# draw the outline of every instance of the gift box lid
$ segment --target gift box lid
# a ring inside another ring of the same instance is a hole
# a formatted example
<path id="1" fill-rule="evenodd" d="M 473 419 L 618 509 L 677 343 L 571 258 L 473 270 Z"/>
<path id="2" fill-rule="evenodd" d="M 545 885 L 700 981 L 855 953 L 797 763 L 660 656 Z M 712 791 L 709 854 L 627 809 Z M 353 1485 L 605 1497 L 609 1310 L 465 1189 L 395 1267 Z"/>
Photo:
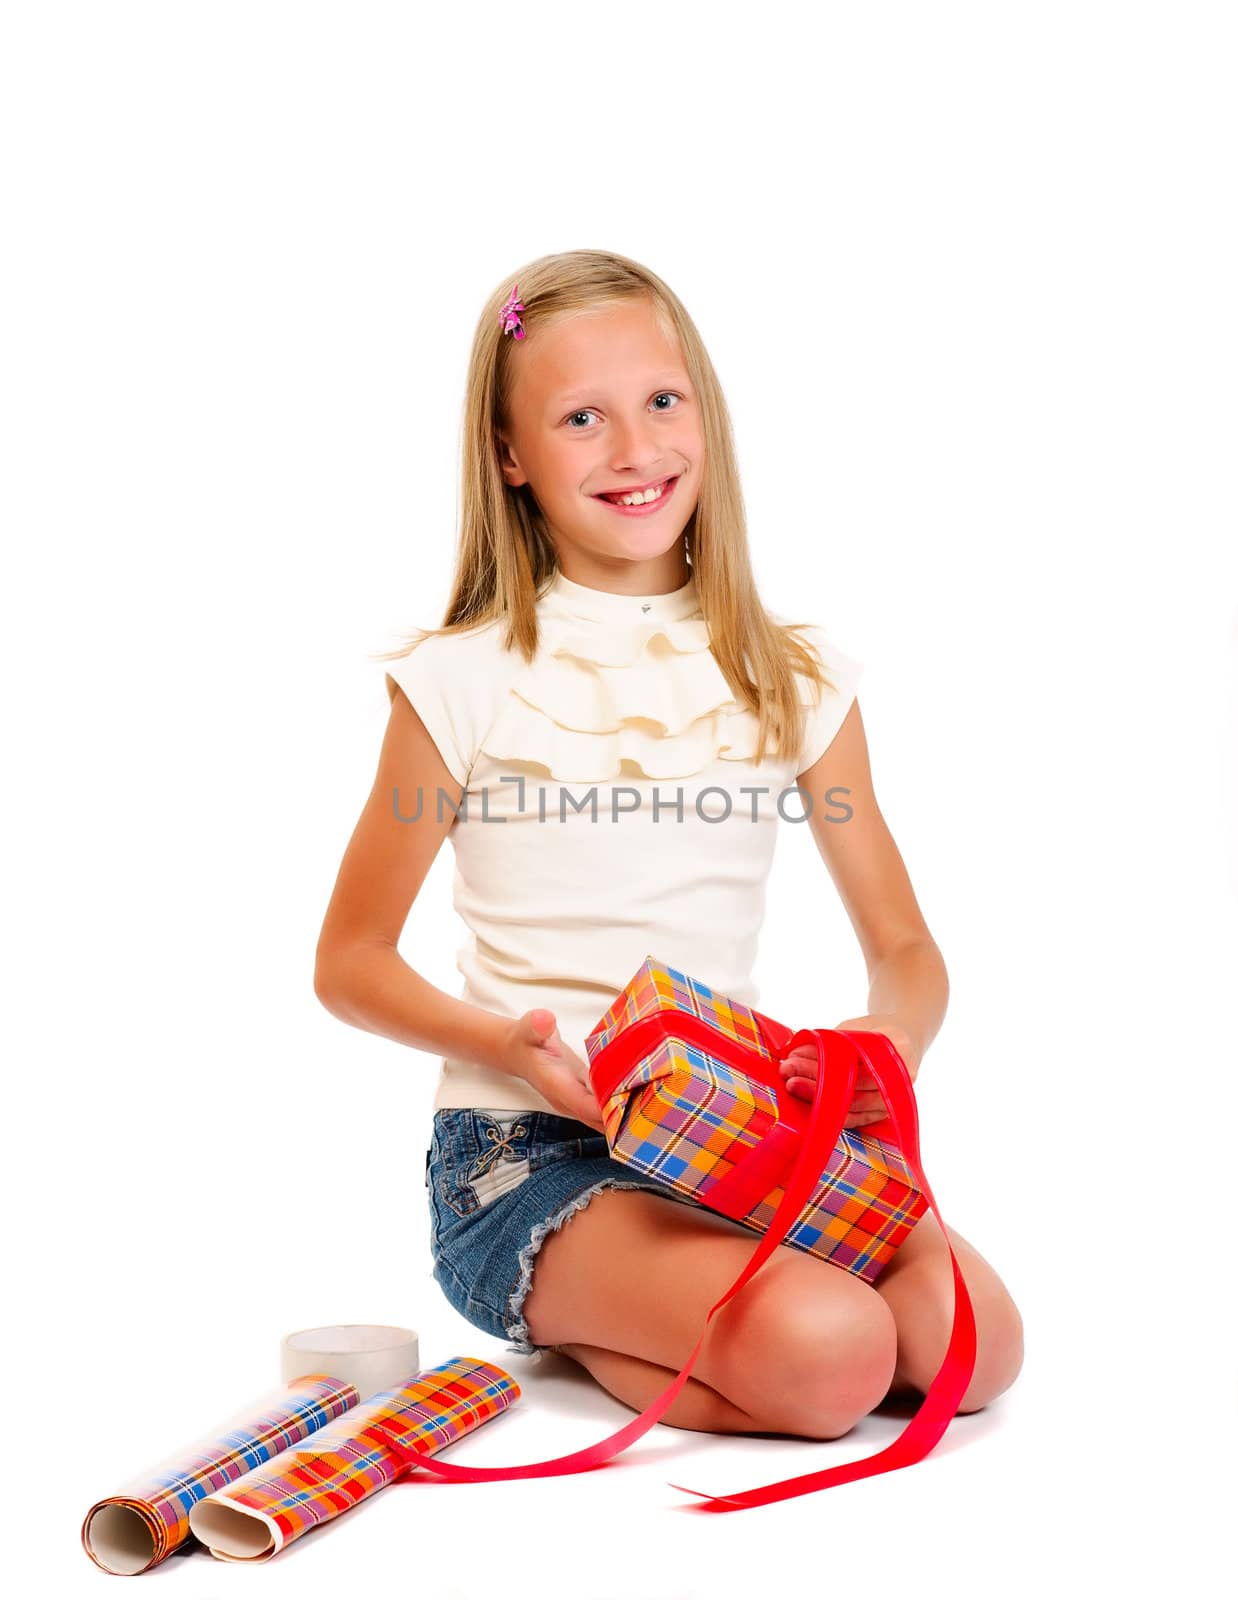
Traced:
<path id="1" fill-rule="evenodd" d="M 692 978 L 650 954 L 584 1040 L 590 1063 L 619 1032 L 645 1017 L 688 1011 L 751 1051 L 770 1057 L 773 1047 L 783 1043 L 795 1031 Z"/>
<path id="2" fill-rule="evenodd" d="M 773 1050 L 787 1042 L 796 1030 L 709 987 L 650 954 L 584 1040 L 590 1064 L 617 1035 L 640 1019 L 656 1015 L 666 1019 L 668 1041 L 657 1049 L 660 1057 L 672 1056 L 684 1064 L 699 1056 L 699 1049 L 678 1044 L 673 1037 L 673 1017 L 683 1012 L 694 1014 L 749 1050 L 772 1060 Z M 892 1122 L 888 1117 L 859 1129 L 843 1130 L 848 1139 L 861 1139 L 868 1147 L 869 1157 L 882 1165 L 885 1155 L 877 1156 L 874 1146 L 890 1147 L 891 1171 L 903 1176 L 907 1171 Z M 808 1114 L 808 1101 L 796 1101 L 795 1110 L 802 1104 L 805 1121 Z"/>

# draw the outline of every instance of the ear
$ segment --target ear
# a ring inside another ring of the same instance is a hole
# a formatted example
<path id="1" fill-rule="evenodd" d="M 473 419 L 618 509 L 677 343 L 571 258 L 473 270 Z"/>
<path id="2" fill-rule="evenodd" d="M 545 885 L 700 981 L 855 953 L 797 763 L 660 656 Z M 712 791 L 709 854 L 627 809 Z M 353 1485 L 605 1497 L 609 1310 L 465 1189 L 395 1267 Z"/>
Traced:
<path id="1" fill-rule="evenodd" d="M 506 436 L 500 431 L 497 435 L 497 444 L 499 465 L 505 482 L 512 487 L 518 487 L 528 481 L 516 457 Z"/>

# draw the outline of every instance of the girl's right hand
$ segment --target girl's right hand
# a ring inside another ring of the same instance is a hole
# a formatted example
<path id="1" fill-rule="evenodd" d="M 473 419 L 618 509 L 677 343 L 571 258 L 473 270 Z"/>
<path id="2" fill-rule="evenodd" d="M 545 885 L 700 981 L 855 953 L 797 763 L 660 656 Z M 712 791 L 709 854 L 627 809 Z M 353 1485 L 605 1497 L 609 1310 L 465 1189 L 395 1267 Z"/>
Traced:
<path id="1" fill-rule="evenodd" d="M 562 1115 L 585 1123 L 600 1132 L 605 1130 L 601 1111 L 589 1080 L 587 1064 L 561 1040 L 554 1012 L 538 1007 L 512 1022 L 504 1053 L 503 1069 L 528 1083 Z"/>

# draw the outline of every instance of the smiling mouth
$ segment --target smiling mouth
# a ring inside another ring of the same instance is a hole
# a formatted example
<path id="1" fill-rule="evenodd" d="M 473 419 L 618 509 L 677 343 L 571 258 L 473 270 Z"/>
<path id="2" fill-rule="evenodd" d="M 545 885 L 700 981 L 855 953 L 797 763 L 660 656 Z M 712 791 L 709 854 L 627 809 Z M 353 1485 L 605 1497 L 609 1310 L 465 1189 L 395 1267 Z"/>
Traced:
<path id="1" fill-rule="evenodd" d="M 637 511 L 659 505 L 669 497 L 680 475 L 672 475 L 646 486 L 642 489 L 631 489 L 600 493 L 594 496 L 621 510 Z M 661 491 L 651 499 L 630 504 L 623 504 L 624 496 L 647 492 L 650 487 Z"/>

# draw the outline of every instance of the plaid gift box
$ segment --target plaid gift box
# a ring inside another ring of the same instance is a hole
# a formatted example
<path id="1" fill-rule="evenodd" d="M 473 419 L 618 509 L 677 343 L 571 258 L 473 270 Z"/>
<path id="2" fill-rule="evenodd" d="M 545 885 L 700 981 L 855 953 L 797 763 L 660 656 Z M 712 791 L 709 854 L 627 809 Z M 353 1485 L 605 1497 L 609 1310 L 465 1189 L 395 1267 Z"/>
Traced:
<path id="1" fill-rule="evenodd" d="M 612 1154 L 759 1232 L 752 1254 L 733 1282 L 708 1309 L 696 1344 L 665 1390 L 636 1418 L 594 1445 L 549 1460 L 480 1468 L 423 1457 L 423 1469 L 456 1482 L 491 1482 L 589 1471 L 619 1455 L 662 1417 L 688 1380 L 716 1312 L 749 1282 L 784 1240 L 869 1278 L 875 1277 L 918 1217 L 931 1208 L 949 1253 L 954 1284 L 954 1316 L 946 1352 L 919 1408 L 898 1439 L 874 1455 L 748 1489 L 716 1495 L 674 1484 L 703 1499 L 711 1511 L 751 1508 L 912 1465 L 930 1452 L 945 1431 L 968 1387 L 976 1363 L 976 1326 L 970 1295 L 920 1159 L 917 1111 L 911 1076 L 887 1035 L 865 1030 L 809 1028 L 792 1031 L 750 1008 L 729 1001 L 650 956 L 586 1040 L 592 1085 L 601 1107 Z M 843 1128 L 862 1061 L 885 1102 L 890 1116 L 861 1137 Z M 788 1093 L 778 1067 L 800 1045 L 815 1048 L 818 1068 L 811 1105 Z"/>
<path id="2" fill-rule="evenodd" d="M 714 991 L 649 955 L 586 1039 L 592 1085 L 601 1107 L 610 1154 L 703 1205 L 761 1233 L 767 1230 L 780 1202 L 810 1116 L 810 1104 L 788 1091 L 775 1055 L 795 1031 Z M 820 1179 L 783 1241 L 873 1282 L 928 1207 L 895 1141 L 872 1133 L 889 1122 L 868 1125 L 864 1133 L 843 1129 Z"/>

